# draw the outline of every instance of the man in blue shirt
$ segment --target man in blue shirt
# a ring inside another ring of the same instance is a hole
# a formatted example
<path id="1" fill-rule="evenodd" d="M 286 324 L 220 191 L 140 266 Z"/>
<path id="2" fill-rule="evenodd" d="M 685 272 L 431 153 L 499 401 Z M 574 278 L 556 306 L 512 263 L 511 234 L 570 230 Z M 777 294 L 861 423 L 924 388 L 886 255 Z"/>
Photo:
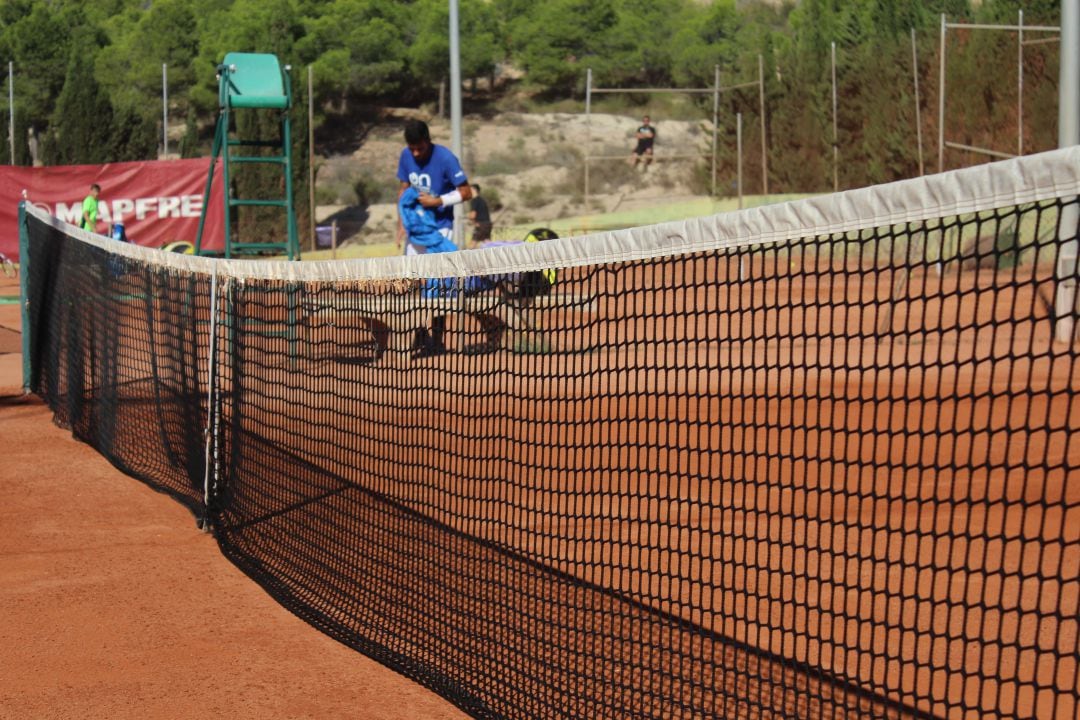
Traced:
<path id="1" fill-rule="evenodd" d="M 397 177 L 400 183 L 398 200 L 410 186 L 418 190 L 420 205 L 433 211 L 439 231 L 449 239 L 452 235 L 454 212 L 453 206 L 469 200 L 474 196 L 458 159 L 447 147 L 431 143 L 429 127 L 423 121 L 411 121 L 406 125 L 404 134 L 407 145 L 400 155 Z M 424 248 L 408 241 L 400 216 L 397 238 L 399 248 L 404 240 L 406 255 L 423 254 Z"/>
<path id="2" fill-rule="evenodd" d="M 404 240 L 406 255 L 424 254 L 430 246 L 412 242 L 406 232 L 401 215 L 401 198 L 411 187 L 417 191 L 419 205 L 432 211 L 438 231 L 449 241 L 452 237 L 455 205 L 471 199 L 473 195 L 470 185 L 457 157 L 446 147 L 431 143 L 429 127 L 423 121 L 411 121 L 406 124 L 404 134 L 407 146 L 401 153 L 397 174 L 400 185 L 398 196 L 399 219 L 397 237 L 398 248 Z M 446 316 L 437 316 L 432 319 L 431 328 L 418 331 L 412 347 L 412 357 L 416 359 L 441 355 L 447 352 L 444 342 Z"/>

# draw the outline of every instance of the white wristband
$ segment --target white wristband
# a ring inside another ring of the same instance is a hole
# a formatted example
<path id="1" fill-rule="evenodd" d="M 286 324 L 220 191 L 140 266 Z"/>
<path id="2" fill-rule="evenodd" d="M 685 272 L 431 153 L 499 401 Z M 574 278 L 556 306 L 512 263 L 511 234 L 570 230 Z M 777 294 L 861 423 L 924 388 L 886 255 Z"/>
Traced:
<path id="1" fill-rule="evenodd" d="M 440 198 L 444 207 L 448 207 L 462 202 L 462 197 L 460 191 L 455 190 L 448 193 L 441 195 Z"/>

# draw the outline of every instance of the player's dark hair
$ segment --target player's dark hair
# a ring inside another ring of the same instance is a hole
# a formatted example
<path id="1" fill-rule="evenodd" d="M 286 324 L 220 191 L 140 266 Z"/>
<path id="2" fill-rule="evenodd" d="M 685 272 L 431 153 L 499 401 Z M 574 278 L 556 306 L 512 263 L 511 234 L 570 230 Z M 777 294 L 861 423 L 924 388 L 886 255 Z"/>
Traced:
<path id="1" fill-rule="evenodd" d="M 91 190 L 100 192 L 100 187 L 99 185 L 95 183 L 90 186 Z"/>
<path id="2" fill-rule="evenodd" d="M 422 142 L 430 142 L 430 132 L 426 123 L 418 120 L 412 120 L 405 125 L 404 136 L 407 144 L 412 145 L 420 144 Z"/>
<path id="3" fill-rule="evenodd" d="M 473 188 L 479 193 L 481 190 L 481 186 L 478 184 L 473 184 Z"/>

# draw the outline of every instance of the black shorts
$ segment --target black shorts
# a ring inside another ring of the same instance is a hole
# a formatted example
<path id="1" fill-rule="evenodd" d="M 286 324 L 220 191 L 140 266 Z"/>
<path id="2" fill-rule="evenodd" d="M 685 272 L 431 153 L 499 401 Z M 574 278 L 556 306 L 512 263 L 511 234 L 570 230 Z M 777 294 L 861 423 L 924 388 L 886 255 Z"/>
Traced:
<path id="1" fill-rule="evenodd" d="M 637 145 L 632 153 L 640 156 L 647 153 L 652 154 L 653 143 L 649 140 L 639 140 Z"/>
<path id="2" fill-rule="evenodd" d="M 473 236 L 472 238 L 474 242 L 480 242 L 490 240 L 493 226 L 492 223 L 476 223 L 474 227 Z"/>

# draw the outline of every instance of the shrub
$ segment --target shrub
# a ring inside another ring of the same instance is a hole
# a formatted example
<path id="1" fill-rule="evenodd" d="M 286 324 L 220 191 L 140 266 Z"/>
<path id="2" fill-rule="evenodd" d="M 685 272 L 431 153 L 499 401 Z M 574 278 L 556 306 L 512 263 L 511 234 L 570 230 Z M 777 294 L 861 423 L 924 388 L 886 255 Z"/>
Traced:
<path id="1" fill-rule="evenodd" d="M 384 180 L 376 178 L 366 171 L 352 178 L 352 188 L 355 194 L 356 202 L 361 205 L 369 205 L 392 201 L 394 195 L 392 186 Z"/>
<path id="2" fill-rule="evenodd" d="M 531 184 L 525 186 L 520 193 L 520 198 L 523 205 L 528 208 L 533 209 L 541 207 L 549 203 L 550 199 L 547 193 L 547 188 L 539 184 L 535 185 Z"/>

